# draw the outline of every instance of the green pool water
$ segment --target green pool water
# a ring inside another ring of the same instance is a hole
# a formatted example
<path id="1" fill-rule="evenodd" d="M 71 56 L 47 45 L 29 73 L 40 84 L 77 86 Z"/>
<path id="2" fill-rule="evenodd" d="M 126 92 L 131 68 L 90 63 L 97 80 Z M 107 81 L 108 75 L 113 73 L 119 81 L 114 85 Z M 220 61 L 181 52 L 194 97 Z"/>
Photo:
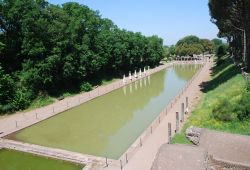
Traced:
<path id="1" fill-rule="evenodd" d="M 80 170 L 84 167 L 82 166 L 71 163 L 53 159 L 49 159 L 44 157 L 37 156 L 30 154 L 27 153 L 10 150 L 9 150 L 4 149 L 0 150 L 0 170 Z"/>
<path id="2" fill-rule="evenodd" d="M 180 90 L 184 87 L 187 82 L 196 72 L 200 65 L 175 65 L 136 82 L 90 101 L 86 103 L 71 109 L 49 119 L 20 131 L 19 132 L 8 137 L 9 138 L 30 143 L 73 151 L 92 155 L 118 159 L 150 124 L 159 114 L 170 100 L 176 96 Z"/>

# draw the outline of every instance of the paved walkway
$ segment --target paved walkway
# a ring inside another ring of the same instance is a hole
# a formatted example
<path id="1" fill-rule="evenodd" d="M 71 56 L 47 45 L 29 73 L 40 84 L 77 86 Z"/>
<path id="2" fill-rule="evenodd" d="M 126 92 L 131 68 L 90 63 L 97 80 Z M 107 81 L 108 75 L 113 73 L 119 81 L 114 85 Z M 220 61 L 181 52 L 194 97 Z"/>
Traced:
<path id="1" fill-rule="evenodd" d="M 151 170 L 161 170 L 165 169 L 178 170 L 182 169 L 185 170 L 199 170 L 203 169 L 220 170 L 230 169 L 233 170 L 250 170 L 250 136 L 241 135 L 228 133 L 205 129 L 200 129 L 199 146 L 194 145 L 172 144 L 165 144 L 161 146 L 155 159 Z"/>
<path id="2" fill-rule="evenodd" d="M 170 144 L 165 144 L 160 147 L 160 148 L 152 167 L 152 170 L 205 170 L 207 165 L 207 161 L 208 155 L 206 150 L 202 148 L 194 146 L 189 145 L 185 145 L 175 144 L 174 145 Z"/>
<path id="3" fill-rule="evenodd" d="M 250 167 L 250 136 L 226 133 L 222 132 L 205 129 L 204 129 L 201 134 L 199 145 L 200 148 L 203 148 L 207 150 L 209 154 L 213 156 L 214 159 L 223 161 L 234 164 L 240 164 L 245 166 Z"/>

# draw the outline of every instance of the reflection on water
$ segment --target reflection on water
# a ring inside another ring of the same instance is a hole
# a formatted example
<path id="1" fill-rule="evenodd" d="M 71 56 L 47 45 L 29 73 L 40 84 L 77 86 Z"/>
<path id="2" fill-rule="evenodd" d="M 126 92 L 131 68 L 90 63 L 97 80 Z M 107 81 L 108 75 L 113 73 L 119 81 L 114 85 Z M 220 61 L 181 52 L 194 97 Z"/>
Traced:
<path id="1" fill-rule="evenodd" d="M 150 124 L 172 98 L 174 98 L 196 71 L 199 68 L 192 65 L 175 65 L 175 66 L 159 72 L 119 89 L 74 108 L 67 111 L 40 123 L 32 126 L 23 130 L 11 137 L 18 140 L 51 147 L 60 148 L 72 151 L 99 156 L 107 157 L 116 159 L 120 157 L 136 139 Z"/>
<path id="2" fill-rule="evenodd" d="M 123 89 L 124 95 L 126 95 L 127 86 L 124 86 Z"/>
<path id="3" fill-rule="evenodd" d="M 195 64 L 187 64 L 189 65 L 181 64 L 177 64 L 179 65 L 174 65 L 174 67 L 173 67 L 176 73 L 179 77 L 183 79 L 188 80 L 190 76 L 192 76 L 201 65 Z M 188 69 L 188 73 L 187 71 Z"/>

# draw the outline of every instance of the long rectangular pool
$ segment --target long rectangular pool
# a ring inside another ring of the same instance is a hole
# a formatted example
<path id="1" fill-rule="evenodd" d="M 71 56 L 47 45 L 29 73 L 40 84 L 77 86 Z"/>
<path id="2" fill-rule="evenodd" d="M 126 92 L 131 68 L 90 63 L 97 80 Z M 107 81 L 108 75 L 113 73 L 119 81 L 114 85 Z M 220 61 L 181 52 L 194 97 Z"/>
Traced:
<path id="1" fill-rule="evenodd" d="M 192 77 L 200 67 L 200 65 L 175 65 L 175 66 L 165 69 L 150 76 L 102 96 L 57 115 L 51 118 L 29 127 L 7 137 L 8 138 L 25 142 L 72 151 L 98 156 L 106 157 L 114 159 L 118 159 L 150 124 L 159 114 L 164 108 L 178 93 Z"/>

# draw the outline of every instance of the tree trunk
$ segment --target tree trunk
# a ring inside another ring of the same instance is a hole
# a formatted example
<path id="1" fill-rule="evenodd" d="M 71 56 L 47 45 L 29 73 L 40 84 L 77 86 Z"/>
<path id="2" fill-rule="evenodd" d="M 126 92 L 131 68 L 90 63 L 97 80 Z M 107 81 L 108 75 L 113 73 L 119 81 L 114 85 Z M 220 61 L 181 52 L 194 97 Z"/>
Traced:
<path id="1" fill-rule="evenodd" d="M 250 72 L 250 32 L 246 34 L 246 61 L 247 71 Z"/>
<path id="2" fill-rule="evenodd" d="M 244 30 L 243 33 L 243 62 L 246 63 L 247 66 L 246 56 L 247 44 L 246 38 L 247 40 L 246 35 L 246 30 Z"/>

